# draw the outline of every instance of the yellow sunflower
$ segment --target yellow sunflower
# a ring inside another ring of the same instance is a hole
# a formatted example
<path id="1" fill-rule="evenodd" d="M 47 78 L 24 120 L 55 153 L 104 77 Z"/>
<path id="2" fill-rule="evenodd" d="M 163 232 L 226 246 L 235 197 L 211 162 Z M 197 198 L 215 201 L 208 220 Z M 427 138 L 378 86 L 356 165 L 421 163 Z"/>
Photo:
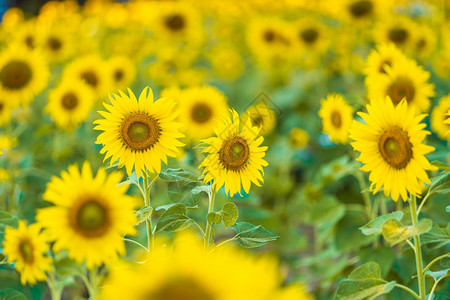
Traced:
<path id="1" fill-rule="evenodd" d="M 180 112 L 179 119 L 188 138 L 192 139 L 195 141 L 209 137 L 214 133 L 214 126 L 217 119 L 221 119 L 228 111 L 227 99 L 223 93 L 215 87 L 209 86 L 202 86 L 198 87 L 193 87 L 182 91 L 178 99 L 178 104 Z"/>
<path id="2" fill-rule="evenodd" d="M 438 104 L 433 110 L 431 114 L 431 119 L 430 121 L 432 130 L 434 130 L 441 139 L 449 139 L 450 141 L 450 136 L 447 135 L 447 133 L 450 129 L 450 125 L 448 124 L 449 118 L 447 113 L 450 109 L 450 94 L 440 99 Z"/>
<path id="3" fill-rule="evenodd" d="M 235 247 L 220 247 L 209 253 L 205 253 L 201 241 L 193 233 L 176 235 L 173 245 L 165 245 L 161 243 L 143 264 L 122 263 L 113 268 L 100 293 L 99 300 L 134 299 L 164 300 L 173 299 L 233 300 L 268 300 L 281 283 L 281 279 L 276 260 L 266 255 L 251 255 Z M 147 277 L 152 273 L 151 280 Z"/>
<path id="4" fill-rule="evenodd" d="M 55 122 L 58 127 L 65 130 L 72 130 L 79 126 L 79 124 L 85 121 L 94 103 L 94 94 L 91 88 L 85 83 L 80 80 L 75 81 L 65 81 L 60 84 L 54 89 L 49 92 L 49 100 L 45 109 L 45 110 Z"/>
<path id="5" fill-rule="evenodd" d="M 10 121 L 11 114 L 11 110 L 8 104 L 7 100 L 2 97 L 0 97 L 0 127 L 4 126 L 6 124 Z"/>
<path id="6" fill-rule="evenodd" d="M 80 264 L 86 262 L 87 267 L 91 269 L 104 263 L 110 263 L 117 259 L 118 255 L 126 253 L 123 238 L 125 234 L 136 234 L 134 226 L 137 222 L 133 209 L 135 204 L 134 199 L 126 194 L 128 185 L 118 185 L 123 176 L 120 172 L 114 172 L 107 176 L 104 169 L 100 168 L 94 178 L 89 162 L 84 162 L 81 173 L 76 165 L 69 166 L 68 171 L 61 172 L 61 177 L 52 177 L 46 188 L 43 199 L 56 205 L 38 210 L 36 218 L 38 222 L 45 230 L 51 240 L 56 242 L 53 247 L 54 251 L 69 250 L 68 255 Z"/>
<path id="7" fill-rule="evenodd" d="M 365 123 L 354 120 L 350 129 L 350 138 L 355 141 L 351 143 L 353 149 L 361 153 L 357 160 L 363 163 L 361 170 L 370 173 L 369 179 L 371 183 L 370 189 L 376 194 L 382 187 L 386 197 L 390 196 L 396 202 L 400 196 L 406 201 L 408 192 L 414 196 L 422 194 L 422 183 L 431 183 L 425 171 L 438 169 L 425 159 L 425 154 L 432 152 L 435 148 L 421 143 L 429 132 L 425 130 L 426 124 L 420 123 L 426 114 L 417 115 L 412 107 L 408 107 L 407 101 L 403 100 L 395 107 L 390 98 L 386 97 L 382 100 L 374 100 L 366 106 L 368 113 L 358 113 Z"/>
<path id="8" fill-rule="evenodd" d="M 106 94 L 107 94 L 111 86 L 111 80 L 106 66 L 104 61 L 98 56 L 94 55 L 89 55 L 87 56 L 79 57 L 71 62 L 65 69 L 63 73 L 63 80 L 65 81 L 82 80 L 86 83 L 91 87 L 95 94 L 96 98 L 102 98 Z"/>
<path id="9" fill-rule="evenodd" d="M 134 62 L 126 56 L 118 55 L 112 57 L 107 61 L 107 65 L 109 69 L 110 74 L 112 83 L 112 90 L 116 90 L 123 89 L 129 86 L 131 86 L 135 79 L 137 71 Z"/>
<path id="10" fill-rule="evenodd" d="M 292 147 L 298 150 L 304 149 L 307 145 L 309 141 L 309 134 L 304 130 L 300 128 L 296 127 L 290 131 L 289 138 L 289 142 Z"/>
<path id="11" fill-rule="evenodd" d="M 418 29 L 415 45 L 415 49 L 414 53 L 422 59 L 428 59 L 433 53 L 436 48 L 437 40 L 437 35 L 435 31 L 429 25 L 425 24 L 419 24 Z"/>
<path id="12" fill-rule="evenodd" d="M 13 37 L 16 43 L 18 43 L 20 48 L 20 46 L 25 47 L 29 50 L 32 50 L 36 48 L 36 36 L 37 38 L 36 29 L 36 23 L 32 20 L 27 22 L 20 25 L 20 26 L 15 33 Z"/>
<path id="13" fill-rule="evenodd" d="M 228 116 L 217 124 L 214 129 L 216 136 L 203 140 L 208 145 L 202 152 L 207 154 L 207 156 L 198 168 L 204 168 L 203 173 L 205 182 L 210 182 L 218 191 L 223 185 L 226 194 L 232 196 L 237 193 L 241 194 L 242 189 L 248 194 L 252 182 L 258 186 L 262 186 L 264 173 L 263 168 L 269 164 L 263 159 L 267 146 L 260 146 L 264 139 L 262 136 L 258 136 L 260 129 L 252 126 L 250 119 L 246 123 L 240 124 L 239 116 L 235 110 L 231 109 L 231 118 Z"/>
<path id="14" fill-rule="evenodd" d="M 387 16 L 380 19 L 377 26 L 374 29 L 374 39 L 377 44 L 389 43 L 393 43 L 399 48 L 403 51 L 410 53 L 415 47 L 414 43 L 416 42 L 416 35 L 418 31 L 416 23 L 411 19 L 409 17 L 397 15 Z"/>
<path id="15" fill-rule="evenodd" d="M 38 27 L 37 40 L 37 47 L 43 52 L 47 59 L 51 63 L 61 63 L 69 59 L 74 53 L 75 46 L 72 37 L 74 33 L 68 32 L 67 28 L 63 27 L 59 24 L 51 26 L 46 26 L 42 25 Z"/>
<path id="16" fill-rule="evenodd" d="M 43 58 L 35 51 L 29 51 L 24 48 L 13 46 L 0 53 L 0 92 L 8 102 L 10 107 L 15 108 L 21 105 L 28 105 L 34 98 L 38 94 L 46 87 L 49 76 L 48 66 Z"/>
<path id="17" fill-rule="evenodd" d="M 29 284 L 34 285 L 38 281 L 46 281 L 47 277 L 45 272 L 52 272 L 52 259 L 45 255 L 49 248 L 44 234 L 40 234 L 41 228 L 37 223 L 26 227 L 26 221 L 20 220 L 17 229 L 9 227 L 5 228 L 5 234 L 3 242 L 3 251 L 7 258 L 9 263 L 16 263 L 15 268 L 20 272 L 21 276 L 20 280 L 23 285 Z"/>
<path id="18" fill-rule="evenodd" d="M 375 20 L 382 14 L 386 14 L 386 12 L 389 8 L 387 0 L 344 0 L 339 10 L 340 16 L 344 17 L 349 23 L 360 25 L 364 25 L 371 22 Z"/>
<path id="19" fill-rule="evenodd" d="M 339 94 L 329 94 L 326 99 L 321 99 L 321 107 L 318 113 L 322 120 L 323 132 L 329 135 L 331 141 L 335 143 L 346 144 L 348 141 L 348 131 L 350 127 L 353 116 L 353 107 L 349 105 L 345 99 Z"/>
<path id="20" fill-rule="evenodd" d="M 263 103 L 256 103 L 247 109 L 242 116 L 242 120 L 245 124 L 249 119 L 253 127 L 260 127 L 260 134 L 263 135 L 272 132 L 276 125 L 277 121 L 276 114 L 274 110 L 270 108 L 267 104 Z"/>
<path id="21" fill-rule="evenodd" d="M 377 50 L 373 49 L 368 56 L 364 70 L 364 74 L 367 75 L 368 80 L 374 76 L 381 74 L 386 74 L 386 67 L 391 67 L 396 64 L 401 64 L 406 60 L 406 56 L 392 43 L 386 43 L 377 46 Z"/>
<path id="22" fill-rule="evenodd" d="M 98 112 L 105 118 L 94 121 L 97 125 L 94 129 L 103 131 L 98 137 L 96 143 L 104 145 L 100 154 L 106 153 L 104 160 L 111 158 L 111 166 L 117 159 L 119 168 L 125 165 L 127 174 L 131 175 L 133 167 L 138 177 L 143 172 L 160 173 L 162 160 L 167 165 L 167 157 L 175 157 L 183 144 L 178 139 L 184 137 L 180 130 L 181 124 L 173 120 L 179 115 L 175 109 L 176 103 L 173 99 L 162 98 L 154 101 L 152 89 L 146 87 L 141 93 L 138 100 L 130 89 L 128 89 L 128 96 L 119 90 L 120 96 L 115 94 L 110 99 L 111 104 L 103 103 L 107 111 Z"/>
<path id="23" fill-rule="evenodd" d="M 435 96 L 434 85 L 428 82 L 430 77 L 430 73 L 426 71 L 413 60 L 409 59 L 404 59 L 395 64 L 390 67 L 385 67 L 386 74 L 380 74 L 377 76 L 372 76 L 366 80 L 366 84 L 368 91 L 368 96 L 370 100 L 375 99 L 383 99 L 388 95 L 392 100 L 395 106 L 405 97 L 409 105 L 415 106 L 418 112 L 424 112 L 428 110 L 431 103 L 430 98 Z"/>

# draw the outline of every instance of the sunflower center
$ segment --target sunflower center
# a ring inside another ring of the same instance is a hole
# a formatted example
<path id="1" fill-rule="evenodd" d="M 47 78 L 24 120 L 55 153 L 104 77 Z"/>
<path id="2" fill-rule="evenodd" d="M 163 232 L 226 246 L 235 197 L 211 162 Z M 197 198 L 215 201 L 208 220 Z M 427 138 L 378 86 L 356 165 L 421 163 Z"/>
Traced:
<path id="1" fill-rule="evenodd" d="M 390 59 L 386 59 L 384 60 L 380 63 L 378 71 L 380 72 L 378 73 L 382 73 L 386 74 L 385 67 L 387 66 L 391 67 L 392 65 L 392 61 Z"/>
<path id="2" fill-rule="evenodd" d="M 165 24 L 170 30 L 175 31 L 181 31 L 185 26 L 185 20 L 183 16 L 179 14 L 176 14 L 166 17 L 165 22 Z"/>
<path id="3" fill-rule="evenodd" d="M 250 150 L 247 141 L 243 138 L 239 136 L 235 136 L 230 138 L 223 142 L 222 146 L 219 152 L 219 159 L 225 168 L 229 170 L 235 171 L 239 171 L 245 167 L 249 159 L 250 154 Z"/>
<path id="4" fill-rule="evenodd" d="M 271 30 L 266 30 L 264 33 L 264 39 L 265 41 L 270 43 L 274 41 L 275 37 L 276 34 Z"/>
<path id="5" fill-rule="evenodd" d="M 24 240 L 20 242 L 19 247 L 19 251 L 21 255 L 23 260 L 27 263 L 32 263 L 34 259 L 33 254 L 33 248 L 29 241 L 28 240 Z"/>
<path id="6" fill-rule="evenodd" d="M 409 102 L 413 101 L 415 94 L 415 90 L 414 86 L 410 80 L 408 79 L 403 78 L 399 78 L 390 85 L 387 90 L 387 94 L 392 100 L 394 104 L 395 105 L 396 105 L 401 102 L 401 101 L 404 97 Z"/>
<path id="7" fill-rule="evenodd" d="M 135 151 L 140 151 L 152 148 L 155 145 L 159 138 L 161 133 L 161 129 L 156 119 L 151 116 L 144 114 L 135 114 L 130 116 L 123 122 L 122 127 L 122 138 L 126 145 Z"/>
<path id="8" fill-rule="evenodd" d="M 119 69 L 117 69 L 116 71 L 115 69 L 114 76 L 115 81 L 119 82 L 120 81 L 123 79 L 124 75 L 124 74 L 123 70 Z"/>
<path id="9" fill-rule="evenodd" d="M 212 112 L 211 108 L 207 105 L 202 103 L 195 104 L 191 111 L 191 116 L 194 121 L 198 123 L 204 123 L 211 119 L 212 113 Z"/>
<path id="10" fill-rule="evenodd" d="M 88 200 L 84 202 L 78 207 L 76 207 L 74 217 L 71 218 L 72 226 L 82 235 L 89 238 L 94 237 L 98 237 L 104 234 L 107 230 L 109 226 L 110 221 L 108 211 L 97 199 Z"/>
<path id="11" fill-rule="evenodd" d="M 216 298 L 208 291 L 202 286 L 198 283 L 188 278 L 175 278 L 164 284 L 159 288 L 155 291 L 148 294 L 143 297 L 142 300 L 204 300 L 213 300 Z"/>
<path id="12" fill-rule="evenodd" d="M 372 1 L 362 0 L 364 1 L 358 1 L 350 5 L 349 10 L 352 15 L 356 18 L 360 18 L 370 14 L 371 13 L 373 9 L 373 5 Z"/>
<path id="13" fill-rule="evenodd" d="M 81 73 L 81 78 L 88 84 L 93 87 L 96 87 L 98 83 L 98 79 L 96 74 L 92 71 L 88 71 L 90 70 Z"/>
<path id="14" fill-rule="evenodd" d="M 381 155 L 386 162 L 391 166 L 396 169 L 402 169 L 406 167 L 411 159 L 413 154 L 412 151 L 412 145 L 406 132 L 400 128 L 394 127 L 386 130 L 382 133 L 379 139 L 378 144 L 378 148 Z"/>
<path id="15" fill-rule="evenodd" d="M 314 43 L 317 39 L 319 35 L 318 31 L 315 29 L 311 28 L 309 29 L 303 30 L 300 34 L 301 39 L 305 42 L 310 44 Z"/>
<path id="16" fill-rule="evenodd" d="M 27 85 L 30 81 L 32 77 L 32 71 L 29 65 L 22 61 L 17 60 L 13 60 L 8 63 L 1 69 L 0 74 L 0 80 L 3 86 L 9 89 L 17 90 L 22 88 Z"/>
<path id="17" fill-rule="evenodd" d="M 331 122 L 336 128 L 340 128 L 342 124 L 342 119 L 341 114 L 337 111 L 333 111 L 331 115 Z"/>
<path id="18" fill-rule="evenodd" d="M 263 125 L 264 124 L 264 120 L 263 116 L 259 114 L 254 114 L 256 115 L 252 115 L 250 119 L 252 124 L 252 126 L 257 127 L 259 127 Z"/>
<path id="19" fill-rule="evenodd" d="M 48 45 L 52 51 L 57 51 L 62 48 L 62 44 L 60 40 L 54 37 L 50 37 L 47 41 Z"/>
<path id="20" fill-rule="evenodd" d="M 390 40 L 396 44 L 401 44 L 405 42 L 408 38 L 409 34 L 407 30 L 403 28 L 393 28 L 389 31 L 388 35 Z"/>
<path id="21" fill-rule="evenodd" d="M 416 45 L 418 50 L 423 50 L 421 49 L 425 48 L 426 44 L 427 44 L 425 38 L 424 40 L 423 38 L 419 40 Z"/>
<path id="22" fill-rule="evenodd" d="M 69 92 L 62 97 L 61 103 L 63 107 L 67 110 L 73 110 L 78 104 L 78 99 L 74 93 Z"/>
<path id="23" fill-rule="evenodd" d="M 34 38 L 32 36 L 28 35 L 27 37 L 26 35 L 25 42 L 26 46 L 31 49 L 35 48 L 34 47 Z"/>

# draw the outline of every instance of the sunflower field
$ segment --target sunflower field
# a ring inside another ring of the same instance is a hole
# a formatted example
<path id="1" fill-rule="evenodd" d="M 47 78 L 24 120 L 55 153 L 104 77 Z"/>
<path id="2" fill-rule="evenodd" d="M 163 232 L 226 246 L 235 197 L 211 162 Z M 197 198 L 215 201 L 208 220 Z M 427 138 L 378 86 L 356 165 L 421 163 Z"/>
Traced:
<path id="1" fill-rule="evenodd" d="M 4 12 L 0 26 L 0 300 L 314 300 L 398 299 L 450 300 L 450 0 L 180 0 L 148 1 L 68 0 L 45 2 L 35 11 L 13 5 Z"/>

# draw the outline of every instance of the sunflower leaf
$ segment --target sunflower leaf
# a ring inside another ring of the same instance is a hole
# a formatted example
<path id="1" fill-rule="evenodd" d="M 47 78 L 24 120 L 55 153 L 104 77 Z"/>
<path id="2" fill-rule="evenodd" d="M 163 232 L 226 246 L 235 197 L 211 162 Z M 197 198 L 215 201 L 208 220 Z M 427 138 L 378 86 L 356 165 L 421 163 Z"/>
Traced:
<path id="1" fill-rule="evenodd" d="M 388 241 L 391 246 L 395 245 L 410 238 L 414 236 L 421 235 L 431 230 L 432 226 L 432 221 L 429 219 L 422 219 L 416 224 L 412 226 L 404 226 L 397 220 L 393 218 L 390 218 L 383 223 L 382 228 L 382 233 L 384 238 Z"/>
<path id="2" fill-rule="evenodd" d="M 240 245 L 246 248 L 253 248 L 262 246 L 266 244 L 267 242 L 276 240 L 277 237 L 260 225 L 256 226 L 250 223 L 246 222 L 239 222 L 234 225 L 231 228 L 237 232 L 237 235 L 235 237 L 239 245 Z"/>
<path id="3" fill-rule="evenodd" d="M 441 227 L 437 225 L 433 226 L 433 227 L 430 231 L 423 235 L 422 240 L 423 244 L 431 244 L 434 246 L 431 248 L 436 249 L 442 247 L 450 243 L 450 223 L 445 227 Z"/>
<path id="4" fill-rule="evenodd" d="M 147 220 L 152 215 L 153 209 L 151 206 L 145 206 L 136 211 L 136 216 L 138 220 L 138 224 L 139 224 Z"/>
<path id="5" fill-rule="evenodd" d="M 181 182 L 188 183 L 197 182 L 198 180 L 197 176 L 191 172 L 180 168 L 174 169 L 169 168 L 164 172 L 162 172 L 158 174 L 159 178 L 167 182 Z"/>
<path id="6" fill-rule="evenodd" d="M 446 194 L 450 193 L 450 172 L 445 172 L 435 177 L 431 178 L 431 185 L 429 189 L 429 193 L 435 193 L 442 194 L 446 195 Z"/>
<path id="7" fill-rule="evenodd" d="M 0 291 L 0 300 L 27 300 L 27 297 L 22 293 L 14 289 L 10 288 L 7 288 Z"/>
<path id="8" fill-rule="evenodd" d="M 173 205 L 166 210 L 157 221 L 155 232 L 167 231 L 172 232 L 180 231 L 188 227 L 193 224 L 193 220 L 189 218 L 186 214 L 187 206 L 183 204 L 178 203 L 178 204 Z"/>
<path id="9" fill-rule="evenodd" d="M 433 277 L 435 281 L 439 280 L 441 278 L 450 274 L 450 269 L 444 269 L 446 270 L 432 271 L 428 270 L 425 272 L 425 276 L 426 275 Z"/>
<path id="10" fill-rule="evenodd" d="M 401 221 L 403 217 L 403 212 L 401 211 L 396 211 L 391 213 L 383 215 L 382 215 L 369 222 L 365 225 L 359 228 L 362 232 L 365 235 L 370 236 L 377 235 L 381 235 L 382 233 L 382 226 L 387 220 L 392 218 L 398 221 Z"/>
<path id="11" fill-rule="evenodd" d="M 211 224 L 220 224 L 222 221 L 222 216 L 218 213 L 214 212 L 210 212 L 207 216 L 207 221 Z"/>
<path id="12" fill-rule="evenodd" d="M 228 227 L 235 224 L 235 223 L 238 218 L 238 209 L 236 205 L 232 202 L 228 202 L 224 204 L 222 210 L 217 214 L 220 214 L 223 221 L 225 227 Z"/>

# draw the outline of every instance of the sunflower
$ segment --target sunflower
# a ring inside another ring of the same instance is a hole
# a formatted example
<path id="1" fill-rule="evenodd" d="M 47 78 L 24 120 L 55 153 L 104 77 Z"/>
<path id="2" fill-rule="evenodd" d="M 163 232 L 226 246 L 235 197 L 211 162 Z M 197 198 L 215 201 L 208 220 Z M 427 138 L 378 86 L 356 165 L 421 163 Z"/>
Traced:
<path id="1" fill-rule="evenodd" d="M 179 97 L 178 102 L 180 113 L 179 119 L 182 124 L 187 136 L 196 141 L 210 136 L 214 133 L 213 129 L 216 121 L 221 118 L 226 114 L 228 110 L 227 99 L 223 93 L 215 87 L 207 86 L 201 86 L 199 87 L 193 87 L 182 91 Z"/>
<path id="2" fill-rule="evenodd" d="M 413 60 L 408 59 L 404 59 L 389 67 L 385 67 L 386 74 L 380 74 L 377 76 L 372 76 L 366 80 L 366 84 L 368 91 L 368 96 L 370 100 L 384 98 L 388 95 L 396 106 L 405 97 L 408 104 L 416 107 L 417 111 L 424 112 L 429 108 L 431 101 L 429 99 L 435 95 L 434 89 L 434 85 L 429 83 L 430 73 L 426 71 Z"/>
<path id="3" fill-rule="evenodd" d="M 262 136 L 258 136 L 260 129 L 252 126 L 250 119 L 245 122 L 240 130 L 239 114 L 231 108 L 231 118 L 228 116 L 216 125 L 214 129 L 216 136 L 203 140 L 208 145 L 202 152 L 207 154 L 207 156 L 198 168 L 204 168 L 203 173 L 205 182 L 210 182 L 217 190 L 224 186 L 226 195 L 241 194 L 242 189 L 248 194 L 252 182 L 259 187 L 263 182 L 263 168 L 269 164 L 263 159 L 267 146 L 260 146 L 264 139 Z"/>
<path id="4" fill-rule="evenodd" d="M 126 56 L 117 55 L 112 57 L 107 61 L 107 65 L 110 73 L 112 84 L 112 89 L 114 90 L 123 89 L 129 86 L 134 82 L 136 75 L 136 70 L 135 63 L 131 59 Z"/>
<path id="5" fill-rule="evenodd" d="M 353 24 L 366 24 L 370 22 L 375 20 L 380 14 L 385 14 L 388 8 L 388 1 L 384 0 L 344 0 L 340 10 L 340 14 L 349 22 Z"/>
<path id="6" fill-rule="evenodd" d="M 289 138 L 289 142 L 292 147 L 298 150 L 304 149 L 307 145 L 309 141 L 309 134 L 304 130 L 300 128 L 296 127 L 290 131 Z"/>
<path id="7" fill-rule="evenodd" d="M 350 138 L 355 141 L 351 143 L 353 149 L 361 153 L 357 160 L 363 163 L 361 170 L 370 173 L 369 179 L 371 183 L 370 188 L 375 195 L 383 187 L 386 198 L 390 195 L 393 200 L 397 201 L 400 195 L 406 201 L 408 192 L 414 196 L 422 194 L 422 183 L 431 183 L 425 171 L 438 169 L 425 159 L 425 154 L 432 152 L 435 148 L 421 143 L 429 132 L 422 129 L 427 125 L 420 123 L 426 114 L 417 115 L 412 107 L 408 107 L 407 101 L 403 100 L 396 107 L 388 96 L 381 100 L 375 100 L 366 106 L 368 113 L 357 113 L 365 122 L 353 121 L 350 130 Z"/>
<path id="8" fill-rule="evenodd" d="M 15 33 L 14 38 L 15 42 L 19 43 L 19 47 L 21 46 L 27 48 L 28 50 L 32 50 L 36 48 L 36 23 L 33 21 L 29 21 L 25 23 L 20 25 L 20 26 Z"/>
<path id="9" fill-rule="evenodd" d="M 87 56 L 79 57 L 70 63 L 65 69 L 63 73 L 63 80 L 65 81 L 82 80 L 86 83 L 91 87 L 95 94 L 96 98 L 101 98 L 109 91 L 111 84 L 110 76 L 109 76 L 107 68 L 104 61 L 100 57 L 93 55 L 89 55 Z"/>
<path id="10" fill-rule="evenodd" d="M 235 49 L 231 46 L 227 47 L 223 46 L 218 46 L 212 49 L 210 56 L 208 55 L 209 60 L 216 75 L 225 80 L 234 80 L 240 77 L 244 70 L 245 66 L 244 60 L 237 49 Z"/>
<path id="11" fill-rule="evenodd" d="M 323 132 L 329 135 L 331 141 L 336 143 L 345 144 L 348 142 L 348 130 L 349 130 L 353 115 L 353 107 L 349 105 L 345 99 L 339 94 L 329 94 L 326 99 L 321 99 L 321 107 L 318 113 L 322 120 Z"/>
<path id="12" fill-rule="evenodd" d="M 253 127 L 260 127 L 260 134 L 263 135 L 272 132 L 276 125 L 277 120 L 276 115 L 274 110 L 270 108 L 267 104 L 263 103 L 256 103 L 248 108 L 242 116 L 242 120 L 245 124 L 249 119 Z"/>
<path id="13" fill-rule="evenodd" d="M 45 255 L 49 248 L 45 236 L 40 233 L 41 227 L 37 224 L 26 226 L 26 221 L 20 220 L 17 229 L 10 227 L 6 227 L 3 243 L 3 253 L 7 256 L 9 264 L 15 263 L 15 267 L 21 274 L 21 278 L 20 278 L 22 285 L 30 284 L 33 285 L 38 281 L 46 281 L 47 277 L 45 272 L 52 272 L 52 259 Z"/>
<path id="14" fill-rule="evenodd" d="M 51 63 L 61 63 L 65 61 L 71 57 L 74 53 L 75 48 L 73 44 L 72 33 L 67 32 L 67 28 L 63 27 L 58 25 L 48 26 L 40 26 L 38 30 L 37 37 L 37 47 L 43 52 L 47 59 Z"/>
<path id="15" fill-rule="evenodd" d="M 80 80 L 76 81 L 67 81 L 63 82 L 49 93 L 49 100 L 45 110 L 55 122 L 57 126 L 65 130 L 74 130 L 81 122 L 85 121 L 94 103 L 95 98 L 92 89 L 85 83 Z"/>
<path id="16" fill-rule="evenodd" d="M 418 31 L 417 24 L 408 17 L 404 16 L 395 15 L 395 16 L 386 17 L 381 19 L 378 23 L 374 30 L 374 39 L 377 44 L 389 43 L 393 43 L 399 48 L 404 51 L 411 52 L 415 47 L 414 43 L 416 42 L 416 35 Z"/>
<path id="17" fill-rule="evenodd" d="M 108 300 L 125 299 L 142 300 L 146 299 L 153 300 L 179 299 L 226 300 L 232 299 L 239 300 L 249 299 L 256 300 L 268 300 L 280 284 L 281 280 L 276 260 L 266 255 L 253 256 L 235 247 L 220 247 L 209 253 L 205 252 L 199 239 L 192 233 L 183 233 L 176 236 L 172 245 L 159 245 L 144 264 L 136 264 L 122 263 L 113 268 L 100 293 L 99 300 Z M 148 281 L 148 274 L 152 274 L 152 278 Z"/>
<path id="18" fill-rule="evenodd" d="M 406 60 L 406 56 L 392 43 L 387 43 L 378 45 L 376 51 L 374 48 L 368 56 L 364 70 L 364 74 L 366 74 L 369 81 L 374 76 L 381 74 L 386 74 L 386 67 L 391 67 L 396 64 L 401 64 Z"/>
<path id="19" fill-rule="evenodd" d="M 11 110 L 8 105 L 8 102 L 2 97 L 0 97 L 0 127 L 5 125 L 6 124 L 10 121 L 11 114 Z"/>
<path id="20" fill-rule="evenodd" d="M 450 125 L 448 123 L 449 117 L 447 113 L 450 108 L 450 94 L 440 99 L 438 104 L 433 110 L 431 114 L 431 127 L 437 134 L 442 140 L 449 139 L 450 141 L 450 136 L 447 135 L 447 133 L 450 129 Z"/>
<path id="21" fill-rule="evenodd" d="M 30 101 L 46 87 L 49 76 L 48 66 L 40 55 L 35 51 L 29 51 L 24 48 L 16 46 L 13 46 L 0 53 L 0 93 L 8 102 L 10 107 L 15 108 L 21 105 L 28 105 Z"/>
<path id="22" fill-rule="evenodd" d="M 437 40 L 436 34 L 434 30 L 430 26 L 426 24 L 421 24 L 418 28 L 418 30 L 415 45 L 415 49 L 414 53 L 422 59 L 426 59 L 430 58 L 436 48 Z"/>
<path id="23" fill-rule="evenodd" d="M 126 234 L 136 234 L 134 226 L 137 222 L 134 212 L 134 199 L 126 194 L 128 185 L 118 185 L 123 176 L 120 172 L 114 172 L 107 176 L 104 169 L 100 168 L 94 178 L 89 162 L 85 162 L 80 172 L 76 165 L 69 166 L 68 171 L 63 171 L 60 178 L 53 176 L 43 195 L 43 199 L 56 205 L 38 210 L 36 219 L 45 229 L 50 239 L 55 242 L 53 247 L 54 251 L 69 250 L 68 255 L 80 264 L 86 262 L 87 267 L 91 269 L 104 263 L 109 263 L 117 259 L 118 254 L 125 254 L 125 246 L 122 237 Z"/>
<path id="24" fill-rule="evenodd" d="M 98 137 L 96 143 L 104 145 L 100 154 L 106 153 L 104 160 L 111 158 L 111 166 L 117 159 L 119 168 L 126 166 L 127 175 L 132 175 L 133 166 L 138 177 L 143 172 L 159 173 L 161 169 L 161 161 L 167 164 L 167 156 L 174 157 L 178 154 L 178 147 L 185 145 L 178 140 L 184 136 L 180 131 L 181 124 L 174 121 L 178 114 L 175 109 L 176 103 L 173 99 L 161 98 L 154 102 L 152 89 L 146 87 L 141 93 L 138 101 L 130 89 L 128 89 L 128 96 L 119 90 L 120 96 L 115 94 L 110 99 L 111 105 L 104 103 L 105 108 L 109 111 L 98 112 L 105 118 L 94 121 L 97 125 L 94 129 L 103 131 Z"/>

